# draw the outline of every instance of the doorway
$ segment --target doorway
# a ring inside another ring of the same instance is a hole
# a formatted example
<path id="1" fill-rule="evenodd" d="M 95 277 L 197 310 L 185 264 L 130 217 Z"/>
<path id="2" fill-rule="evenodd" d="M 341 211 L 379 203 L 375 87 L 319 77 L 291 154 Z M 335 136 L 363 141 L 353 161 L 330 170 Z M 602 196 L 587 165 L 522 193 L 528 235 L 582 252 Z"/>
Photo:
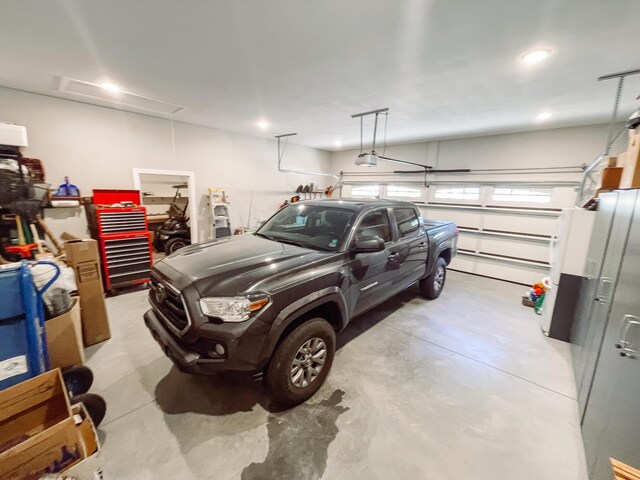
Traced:
<path id="1" fill-rule="evenodd" d="M 193 172 L 187 171 L 144 169 L 133 168 L 132 171 L 134 188 L 141 191 L 142 203 L 147 209 L 147 216 L 150 230 L 154 230 L 177 211 L 183 211 L 188 220 L 191 242 L 194 243 L 198 241 L 198 232 L 197 211 L 195 191 L 195 177 Z"/>

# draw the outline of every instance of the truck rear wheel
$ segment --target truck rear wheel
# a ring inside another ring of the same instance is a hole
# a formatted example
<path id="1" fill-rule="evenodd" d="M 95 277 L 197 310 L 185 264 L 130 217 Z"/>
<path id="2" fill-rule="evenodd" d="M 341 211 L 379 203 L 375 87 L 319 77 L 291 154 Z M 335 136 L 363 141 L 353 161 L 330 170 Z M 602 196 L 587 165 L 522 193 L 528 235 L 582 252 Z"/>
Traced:
<path id="1" fill-rule="evenodd" d="M 420 281 L 419 286 L 421 295 L 428 299 L 435 299 L 439 297 L 445 284 L 446 276 L 446 260 L 440 256 L 437 261 L 433 272 L 426 278 Z"/>
<path id="2" fill-rule="evenodd" d="M 285 406 L 293 406 L 301 403 L 313 396 L 322 385 L 328 375 L 332 365 L 335 353 L 335 332 L 329 323 L 321 318 L 314 318 L 302 324 L 287 336 L 277 347 L 267 371 L 266 382 L 272 393 L 275 400 Z"/>

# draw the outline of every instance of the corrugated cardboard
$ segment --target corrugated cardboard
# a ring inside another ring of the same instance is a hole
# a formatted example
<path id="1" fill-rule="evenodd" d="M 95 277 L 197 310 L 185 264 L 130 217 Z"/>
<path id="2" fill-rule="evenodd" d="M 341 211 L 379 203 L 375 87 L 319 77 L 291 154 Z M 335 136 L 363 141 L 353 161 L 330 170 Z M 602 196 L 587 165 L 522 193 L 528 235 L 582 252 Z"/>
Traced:
<path id="1" fill-rule="evenodd" d="M 80 240 L 80 238 L 70 233 L 65 231 L 60 235 L 60 239 L 64 241 L 71 240 Z"/>
<path id="2" fill-rule="evenodd" d="M 79 283 L 87 283 L 95 281 L 101 281 L 100 267 L 96 261 L 89 261 L 81 263 L 75 265 L 76 276 Z"/>
<path id="3" fill-rule="evenodd" d="M 96 240 L 90 239 L 76 239 L 63 242 L 64 248 L 66 254 L 67 262 L 72 266 L 76 265 L 83 262 L 99 260 L 98 245 Z"/>
<path id="4" fill-rule="evenodd" d="M 80 446 L 73 418 L 68 418 L 63 421 L 24 441 L 16 446 L 0 454 L 0 480 L 29 480 L 37 478 L 55 465 L 64 462 L 67 451 L 74 457 L 80 457 Z"/>
<path id="5" fill-rule="evenodd" d="M 605 167 L 602 172 L 600 191 L 613 190 L 619 188 L 622 175 L 623 171 L 623 167 Z"/>
<path id="6" fill-rule="evenodd" d="M 6 389 L 0 392 L 0 480 L 20 480 L 30 478 L 36 478 L 64 458 L 66 452 L 79 457 L 80 445 L 67 394 L 60 371 L 55 369 Z"/>
<path id="7" fill-rule="evenodd" d="M 624 168 L 620 184 L 620 188 L 640 188 L 640 131 L 636 129 L 629 131 L 629 139 L 627 151 L 623 154 L 619 156 L 619 164 Z"/>
<path id="8" fill-rule="evenodd" d="M 75 270 L 78 287 L 78 293 L 80 297 L 80 305 L 84 345 L 89 346 L 106 340 L 111 337 L 104 297 L 103 285 L 100 270 L 100 262 L 96 240 L 87 239 L 85 240 L 71 240 L 64 243 L 68 264 Z"/>
<path id="9" fill-rule="evenodd" d="M 66 390 L 60 371 L 55 369 L 0 391 L 0 451 L 3 450 L 2 446 L 14 442 L 17 436 L 23 435 L 32 436 L 69 417 L 71 412 Z"/>
<path id="10" fill-rule="evenodd" d="M 89 346 L 109 339 L 111 336 L 105 302 L 102 282 L 99 264 L 94 261 L 77 264 L 74 267 L 78 284 L 78 293 L 80 297 L 80 309 L 82 321 L 82 328 L 84 345 Z"/>
<path id="11" fill-rule="evenodd" d="M 63 368 L 69 366 L 84 364 L 85 360 L 79 299 L 77 297 L 73 299 L 73 306 L 71 310 L 65 314 L 46 321 L 45 325 L 50 363 L 52 368 Z"/>
<path id="12" fill-rule="evenodd" d="M 74 418 L 80 417 L 81 422 L 76 424 L 77 432 L 82 448 L 82 459 L 78 462 L 64 471 L 65 476 L 70 476 L 78 480 L 99 480 L 103 478 L 103 464 L 97 432 L 86 410 L 82 404 L 72 406 Z"/>

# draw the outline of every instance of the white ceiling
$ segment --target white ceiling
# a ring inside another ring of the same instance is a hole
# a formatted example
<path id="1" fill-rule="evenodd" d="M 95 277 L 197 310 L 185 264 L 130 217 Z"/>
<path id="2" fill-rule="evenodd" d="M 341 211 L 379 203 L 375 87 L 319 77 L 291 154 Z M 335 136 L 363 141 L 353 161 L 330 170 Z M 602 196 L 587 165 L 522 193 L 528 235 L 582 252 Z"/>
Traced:
<path id="1" fill-rule="evenodd" d="M 185 107 L 167 118 L 260 136 L 300 132 L 291 142 L 331 150 L 340 139 L 346 147 L 359 143 L 359 124 L 349 114 L 389 106 L 388 141 L 393 142 L 516 131 L 608 121 L 613 102 L 616 81 L 596 82 L 597 76 L 640 67 L 638 33 L 639 0 L 321 0 L 107 0 L 5 0 L 0 3 L 0 85 L 67 98 L 75 98 L 56 89 L 56 76 L 90 82 L 113 81 L 127 91 Z M 640 92 L 640 75 L 628 80 L 622 108 L 626 115 L 639 103 L 634 100 Z M 544 63 L 527 67 L 519 60 L 522 54 L 539 47 L 552 49 L 553 53 Z M 556 113 L 544 126 L 533 120 L 538 113 L 548 110 Z M 264 133 L 255 125 L 263 117 L 272 124 Z"/>

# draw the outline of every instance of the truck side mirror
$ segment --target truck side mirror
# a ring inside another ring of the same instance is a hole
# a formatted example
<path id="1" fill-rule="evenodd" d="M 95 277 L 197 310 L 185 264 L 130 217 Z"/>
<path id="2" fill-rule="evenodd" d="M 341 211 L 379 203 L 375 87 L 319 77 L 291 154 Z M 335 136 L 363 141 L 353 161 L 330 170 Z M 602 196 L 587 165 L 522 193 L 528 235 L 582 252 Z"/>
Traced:
<path id="1" fill-rule="evenodd" d="M 385 242 L 381 237 L 377 236 L 362 236 L 357 238 L 352 252 L 357 253 L 362 253 L 379 252 L 385 250 Z"/>

